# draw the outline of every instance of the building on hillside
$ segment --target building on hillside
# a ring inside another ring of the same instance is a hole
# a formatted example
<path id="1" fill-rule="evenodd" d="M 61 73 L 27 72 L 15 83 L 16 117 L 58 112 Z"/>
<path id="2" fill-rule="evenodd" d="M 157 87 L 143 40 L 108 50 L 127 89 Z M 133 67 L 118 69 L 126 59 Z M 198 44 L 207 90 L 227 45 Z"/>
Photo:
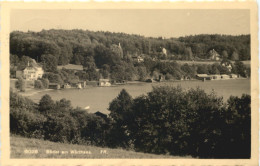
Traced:
<path id="1" fill-rule="evenodd" d="M 212 80 L 213 78 L 213 77 L 207 74 L 197 74 L 196 77 L 197 79 L 205 81 L 206 80 Z"/>
<path id="2" fill-rule="evenodd" d="M 86 87 L 86 81 L 80 81 L 79 84 L 81 84 L 81 87 L 84 88 Z"/>
<path id="3" fill-rule="evenodd" d="M 31 66 L 29 62 L 28 61 L 28 66 L 22 71 L 22 74 L 23 78 L 27 80 L 36 80 L 40 78 L 42 78 L 42 77 L 44 73 L 44 72 L 41 66 L 38 65 L 35 61 L 34 59 L 33 62 L 32 61 Z M 20 75 L 21 73 L 21 72 L 17 71 L 16 74 L 16 75 Z"/>
<path id="4" fill-rule="evenodd" d="M 108 79 L 99 79 L 99 84 L 97 85 L 102 86 L 111 86 L 110 80 Z"/>
<path id="5" fill-rule="evenodd" d="M 53 89 L 58 90 L 61 88 L 60 84 L 56 83 L 50 83 L 49 85 L 49 89 Z"/>
<path id="6" fill-rule="evenodd" d="M 225 79 L 229 79 L 231 77 L 228 75 L 224 74 L 220 76 L 222 77 L 220 78 Z"/>
<path id="7" fill-rule="evenodd" d="M 72 86 L 68 83 L 66 83 L 61 86 L 61 87 L 65 89 L 70 89 L 71 87 Z"/>
<path id="8" fill-rule="evenodd" d="M 223 61 L 225 62 L 221 62 L 221 65 L 227 68 L 230 73 L 232 69 L 232 65 L 230 61 Z"/>
<path id="9" fill-rule="evenodd" d="M 144 62 L 144 58 L 141 56 L 134 56 L 132 57 L 133 61 L 134 61 L 139 63 Z"/>
<path id="10" fill-rule="evenodd" d="M 99 111 L 98 111 L 94 113 L 95 115 L 103 118 L 104 119 L 108 118 L 107 117 L 107 115 Z"/>
<path id="11" fill-rule="evenodd" d="M 221 75 L 217 74 L 213 75 L 209 75 L 211 76 L 213 80 L 220 80 L 221 79 Z"/>
<path id="12" fill-rule="evenodd" d="M 232 74 L 231 73 L 230 78 L 238 78 L 238 75 L 236 74 Z"/>
<path id="13" fill-rule="evenodd" d="M 217 53 L 218 52 L 213 49 L 209 51 L 209 54 L 210 60 L 219 61 L 220 59 L 220 55 Z"/>

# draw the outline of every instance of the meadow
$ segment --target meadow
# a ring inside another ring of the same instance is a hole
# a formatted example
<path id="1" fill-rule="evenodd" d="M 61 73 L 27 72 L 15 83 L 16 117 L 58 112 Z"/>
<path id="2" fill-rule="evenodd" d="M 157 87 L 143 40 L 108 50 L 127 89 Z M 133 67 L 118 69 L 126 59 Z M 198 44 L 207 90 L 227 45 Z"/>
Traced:
<path id="1" fill-rule="evenodd" d="M 158 155 L 131 151 L 120 149 L 103 148 L 94 146 L 81 145 L 61 143 L 57 143 L 49 141 L 37 139 L 30 138 L 26 138 L 19 136 L 13 135 L 10 137 L 11 151 L 11 158 L 92 158 L 130 158 L 158 158 L 191 158 L 190 156 L 180 157 L 181 156 L 162 155 Z M 52 152 L 57 151 L 60 153 L 45 153 L 51 150 Z M 33 150 L 38 150 L 38 153 L 33 153 Z"/>

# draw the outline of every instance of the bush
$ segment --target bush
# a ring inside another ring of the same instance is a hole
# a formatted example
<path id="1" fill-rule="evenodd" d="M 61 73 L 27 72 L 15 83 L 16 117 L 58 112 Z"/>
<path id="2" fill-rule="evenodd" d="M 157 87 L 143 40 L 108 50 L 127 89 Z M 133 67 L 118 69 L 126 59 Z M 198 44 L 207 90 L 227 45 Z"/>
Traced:
<path id="1" fill-rule="evenodd" d="M 72 117 L 68 115 L 64 114 L 66 115 L 59 114 L 61 115 L 57 116 L 47 115 L 47 121 L 44 123 L 45 139 L 55 142 L 64 142 L 62 143 L 71 142 L 78 134 L 78 129 L 76 124 L 77 124 L 76 120 Z"/>
<path id="2" fill-rule="evenodd" d="M 40 138 L 38 139 L 44 138 L 44 134 L 43 125 L 46 119 L 44 116 L 38 113 L 34 113 L 29 111 L 25 109 L 10 109 L 10 131 L 15 134 L 23 135 L 23 136 L 27 137 Z"/>
<path id="3" fill-rule="evenodd" d="M 44 87 L 41 81 L 39 80 L 35 80 L 34 84 L 34 88 L 39 89 L 43 89 Z"/>
<path id="4" fill-rule="evenodd" d="M 46 78 L 45 78 L 41 80 L 42 84 L 45 89 L 48 89 L 49 87 L 49 80 Z"/>
<path id="5" fill-rule="evenodd" d="M 174 77 L 170 74 L 168 72 L 165 76 L 165 80 L 172 80 L 173 78 Z"/>
<path id="6" fill-rule="evenodd" d="M 37 111 L 37 107 L 35 103 L 32 101 L 28 99 L 18 95 L 15 93 L 11 91 L 10 94 L 10 132 L 15 134 L 19 134 L 27 137 L 42 138 L 43 138 L 43 123 L 45 122 L 46 118 Z"/>
<path id="7" fill-rule="evenodd" d="M 26 83 L 24 79 L 22 78 L 18 78 L 18 79 L 15 83 L 15 87 L 22 92 L 25 92 L 25 85 Z"/>

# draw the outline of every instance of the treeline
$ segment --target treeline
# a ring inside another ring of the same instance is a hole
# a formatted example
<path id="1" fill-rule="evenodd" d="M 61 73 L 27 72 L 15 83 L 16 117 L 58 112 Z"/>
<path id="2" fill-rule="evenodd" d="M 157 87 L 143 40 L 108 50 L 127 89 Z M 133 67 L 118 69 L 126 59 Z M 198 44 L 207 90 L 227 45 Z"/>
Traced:
<path id="1" fill-rule="evenodd" d="M 194 59 L 206 59 L 210 58 L 209 50 L 215 49 L 219 53 L 222 58 L 226 58 L 230 60 L 250 60 L 250 35 L 231 36 L 225 35 L 199 35 L 168 39 L 147 37 L 122 33 L 102 32 L 103 31 L 98 32 L 78 30 L 43 30 L 40 32 L 23 32 L 15 31 L 10 34 L 10 52 L 20 57 L 24 55 L 28 56 L 40 62 L 49 54 L 55 57 L 59 65 L 65 65 L 69 63 L 85 65 L 87 57 L 93 57 L 95 60 L 98 67 L 106 62 L 102 61 L 108 58 L 114 59 L 110 61 L 115 61 L 119 58 L 135 55 L 139 55 L 143 54 L 160 59 L 189 60 Z M 167 49 L 167 56 L 162 54 L 162 48 Z M 122 50 L 118 50 L 116 46 L 120 43 Z"/>
<path id="2" fill-rule="evenodd" d="M 174 61 L 162 62 L 164 61 L 155 61 L 150 58 L 145 58 L 144 62 L 140 63 L 132 63 L 132 61 L 121 61 L 112 65 L 104 64 L 101 68 L 97 68 L 93 58 L 90 58 L 86 66 L 83 71 L 75 71 L 66 69 L 62 69 L 58 70 L 56 65 L 55 67 L 50 59 L 49 63 L 44 63 L 44 65 L 50 64 L 48 66 L 49 70 L 43 74 L 43 78 L 52 83 L 56 83 L 60 84 L 67 83 L 71 84 L 76 83 L 81 80 L 90 80 L 88 81 L 98 80 L 101 78 L 109 78 L 113 82 L 131 81 L 134 80 L 144 81 L 151 78 L 157 80 L 162 76 L 167 80 L 195 79 L 197 74 L 231 74 L 231 73 L 239 75 L 243 77 L 250 77 L 250 68 L 246 67 L 241 61 L 236 61 L 234 64 L 227 60 L 222 60 L 223 63 L 205 64 L 180 64 Z M 23 56 L 20 58 L 11 54 L 10 64 L 10 71 L 11 75 L 15 75 L 16 70 L 25 68 L 29 61 L 32 65 L 32 59 L 26 56 Z M 224 65 L 222 64 L 227 64 L 231 66 L 231 69 Z M 36 87 L 45 87 L 40 85 Z"/>
<path id="3" fill-rule="evenodd" d="M 58 65 L 74 64 L 79 65 L 83 65 L 85 71 L 76 73 L 75 79 L 94 80 L 101 78 L 109 78 L 114 81 L 119 82 L 126 80 L 142 80 L 153 77 L 153 73 L 163 73 L 166 78 L 180 79 L 188 75 L 195 75 L 191 73 L 186 73 L 181 66 L 173 62 L 163 62 L 160 60 L 187 60 L 206 59 L 210 58 L 210 50 L 215 49 L 220 55 L 222 59 L 226 61 L 233 60 L 250 60 L 250 35 L 235 36 L 215 35 L 201 35 L 167 39 L 157 38 L 149 38 L 141 36 L 121 33 L 101 32 L 97 32 L 78 30 L 44 30 L 40 32 L 23 32 L 15 31 L 10 34 L 10 50 L 11 74 L 26 67 L 30 58 L 35 60 L 40 63 L 46 73 L 57 74 L 61 76 L 61 72 L 57 68 Z M 212 65 L 214 69 L 213 73 L 227 74 L 231 72 L 218 65 L 217 69 Z M 133 58 L 141 55 L 144 59 L 144 63 L 139 63 Z M 199 65 L 190 65 L 189 68 L 194 71 L 194 68 L 199 68 Z M 177 74 L 167 70 L 171 68 L 177 69 Z M 250 75 L 243 70 L 241 75 Z M 167 53 L 163 53 L 163 48 L 167 49 Z M 149 63 L 153 63 L 152 67 Z M 196 70 L 197 73 L 202 73 Z M 51 76 L 44 76 L 47 78 Z"/>
<path id="4" fill-rule="evenodd" d="M 200 89 L 196 89 L 184 90 L 180 87 L 174 87 L 165 86 L 161 87 L 154 87 L 152 91 L 145 95 L 133 98 L 123 89 L 117 97 L 110 103 L 109 107 L 110 113 L 108 117 L 91 114 L 80 108 L 73 108 L 68 100 L 64 99 L 54 102 L 49 95 L 42 96 L 39 105 L 26 98 L 22 97 L 11 91 L 10 96 L 10 127 L 11 133 L 58 142 L 65 142 L 81 144 L 91 144 L 91 145 L 115 148 L 119 147 L 142 152 L 161 154 L 182 155 L 189 155 L 202 158 L 250 158 L 251 146 L 251 100 L 250 95 L 243 95 L 240 97 L 231 96 L 227 102 L 223 102 L 223 97 L 217 97 L 213 92 L 209 94 Z"/>

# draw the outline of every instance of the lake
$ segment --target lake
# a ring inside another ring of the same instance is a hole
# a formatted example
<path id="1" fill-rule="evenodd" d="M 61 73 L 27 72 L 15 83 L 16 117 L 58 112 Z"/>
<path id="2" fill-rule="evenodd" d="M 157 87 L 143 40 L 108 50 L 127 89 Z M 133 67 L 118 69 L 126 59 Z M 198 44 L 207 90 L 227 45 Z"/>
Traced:
<path id="1" fill-rule="evenodd" d="M 72 89 L 54 90 L 37 93 L 28 97 L 32 99 L 33 101 L 38 102 L 44 94 L 49 94 L 53 100 L 59 100 L 63 98 L 69 99 L 74 107 L 78 106 L 84 108 L 88 105 L 90 107 L 89 112 L 92 113 L 99 111 L 105 113 L 110 113 L 107 110 L 110 102 L 115 98 L 116 98 L 119 93 L 123 88 L 127 90 L 132 97 L 136 97 L 151 91 L 153 86 L 164 85 L 176 86 L 181 85 L 181 87 L 186 89 L 199 87 L 203 89 L 210 94 L 213 88 L 218 96 L 223 96 L 225 102 L 229 97 L 231 95 L 240 97 L 243 93 L 250 94 L 250 79 L 237 79 L 229 80 L 222 80 L 206 81 L 204 82 L 196 80 L 197 81 L 180 81 L 172 82 L 150 83 L 131 83 L 124 85 L 115 86 L 109 87 L 88 87 L 84 89 L 78 90 L 80 89 Z"/>

